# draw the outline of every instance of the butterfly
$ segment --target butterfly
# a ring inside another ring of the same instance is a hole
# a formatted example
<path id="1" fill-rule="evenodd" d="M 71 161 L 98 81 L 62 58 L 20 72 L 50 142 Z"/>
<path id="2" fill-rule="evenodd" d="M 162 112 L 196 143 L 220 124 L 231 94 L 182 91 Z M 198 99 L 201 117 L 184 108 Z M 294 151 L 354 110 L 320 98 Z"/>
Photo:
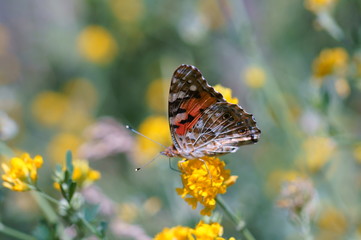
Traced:
<path id="1" fill-rule="evenodd" d="M 237 104 L 232 104 L 226 101 L 223 96 L 207 83 L 201 72 L 194 66 L 183 64 L 176 69 L 171 80 L 168 102 L 168 106 L 169 122 L 173 145 L 165 149 L 161 154 L 170 157 L 179 157 L 189 159 L 201 158 L 205 156 L 216 156 L 238 151 L 239 146 L 255 143 L 258 141 L 261 131 L 257 127 L 253 115 L 246 112 Z"/>

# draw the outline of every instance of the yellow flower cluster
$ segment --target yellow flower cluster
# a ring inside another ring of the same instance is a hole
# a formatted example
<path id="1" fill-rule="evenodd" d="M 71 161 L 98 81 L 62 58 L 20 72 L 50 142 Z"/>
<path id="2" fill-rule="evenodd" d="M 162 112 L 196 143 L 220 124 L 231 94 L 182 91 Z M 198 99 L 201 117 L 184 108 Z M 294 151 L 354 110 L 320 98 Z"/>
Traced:
<path id="1" fill-rule="evenodd" d="M 35 185 L 37 180 L 37 170 L 42 166 L 43 162 L 43 158 L 38 155 L 33 158 L 32 159 L 28 153 L 24 153 L 19 157 L 14 157 L 10 160 L 8 164 L 4 163 L 3 162 L 2 166 L 4 173 L 2 176 L 3 186 L 10 189 L 14 191 L 25 191 L 29 190 L 31 185 Z"/>
<path id="2" fill-rule="evenodd" d="M 97 171 L 90 168 L 89 164 L 87 160 L 79 159 L 73 161 L 73 165 L 74 169 L 73 171 L 72 180 L 76 182 L 78 188 L 82 188 L 87 186 L 100 179 L 101 177 L 101 173 Z M 60 188 L 59 184 L 55 181 L 54 186 L 54 187 L 59 190 Z"/>
<path id="3" fill-rule="evenodd" d="M 204 209 L 199 213 L 210 216 L 212 211 L 216 206 L 216 199 L 217 194 L 224 194 L 229 186 L 235 183 L 237 176 L 230 176 L 230 170 L 225 170 L 225 162 L 220 160 L 219 158 L 211 157 L 205 157 L 201 159 L 195 159 L 179 162 L 179 168 L 182 172 L 181 179 L 182 177 L 183 188 L 177 188 L 176 190 L 178 194 L 182 196 L 188 204 L 192 206 L 193 209 L 197 207 L 198 202 L 204 206 Z"/>
<path id="4" fill-rule="evenodd" d="M 154 240 L 175 240 L 173 239 L 182 240 L 194 240 L 198 239 L 207 240 L 224 240 L 226 239 L 221 237 L 223 233 L 223 227 L 218 223 L 214 223 L 208 224 L 200 221 L 197 226 L 193 229 L 188 227 L 178 226 L 171 228 L 166 228 L 160 233 L 155 236 Z M 232 236 L 229 240 L 236 240 Z"/>
<path id="5" fill-rule="evenodd" d="M 305 8 L 315 13 L 327 10 L 334 5 L 337 0 L 306 0 L 304 4 L 305 4 Z"/>
<path id="6" fill-rule="evenodd" d="M 346 70 L 349 56 L 345 49 L 341 48 L 329 48 L 331 49 L 326 49 L 322 50 L 319 56 L 314 60 L 313 65 L 313 74 L 315 78 L 319 79 L 331 74 L 335 74 L 342 75 Z"/>
<path id="7" fill-rule="evenodd" d="M 238 100 L 237 98 L 233 98 L 232 95 L 232 90 L 229 88 L 223 87 L 222 85 L 218 84 L 214 86 L 214 89 L 222 94 L 225 99 L 229 102 L 234 104 L 238 104 Z"/>

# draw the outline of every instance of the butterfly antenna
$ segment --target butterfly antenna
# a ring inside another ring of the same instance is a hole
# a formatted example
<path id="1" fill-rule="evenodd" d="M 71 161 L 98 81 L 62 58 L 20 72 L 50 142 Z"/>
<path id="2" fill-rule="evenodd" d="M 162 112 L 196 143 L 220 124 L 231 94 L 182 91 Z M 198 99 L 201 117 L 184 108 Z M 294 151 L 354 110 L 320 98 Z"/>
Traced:
<path id="1" fill-rule="evenodd" d="M 165 148 L 167 148 L 166 146 L 152 139 L 137 131 L 133 128 L 128 125 L 124 126 L 131 131 L 143 137 L 144 137 L 149 140 Z"/>
<path id="2" fill-rule="evenodd" d="M 142 166 L 135 169 L 136 172 L 139 171 L 150 164 L 151 163 L 155 161 L 161 154 L 159 154 L 161 153 L 157 154 L 154 158 L 143 165 Z"/>

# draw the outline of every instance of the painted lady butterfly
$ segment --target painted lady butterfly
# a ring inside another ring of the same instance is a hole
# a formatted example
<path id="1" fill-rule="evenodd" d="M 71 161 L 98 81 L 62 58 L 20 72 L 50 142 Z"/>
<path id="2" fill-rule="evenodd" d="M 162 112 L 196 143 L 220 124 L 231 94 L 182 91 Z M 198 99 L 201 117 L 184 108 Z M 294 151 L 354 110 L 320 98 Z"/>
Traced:
<path id="1" fill-rule="evenodd" d="M 171 157 L 179 157 L 189 159 L 200 158 L 204 156 L 215 156 L 237 151 L 241 145 L 256 143 L 260 136 L 261 131 L 257 127 L 253 115 L 246 113 L 239 105 L 229 103 L 223 98 L 222 94 L 216 91 L 210 86 L 197 68 L 190 65 L 181 65 L 175 71 L 172 78 L 170 87 L 168 108 L 170 129 L 173 141 L 173 145 L 165 149 L 161 154 Z"/>

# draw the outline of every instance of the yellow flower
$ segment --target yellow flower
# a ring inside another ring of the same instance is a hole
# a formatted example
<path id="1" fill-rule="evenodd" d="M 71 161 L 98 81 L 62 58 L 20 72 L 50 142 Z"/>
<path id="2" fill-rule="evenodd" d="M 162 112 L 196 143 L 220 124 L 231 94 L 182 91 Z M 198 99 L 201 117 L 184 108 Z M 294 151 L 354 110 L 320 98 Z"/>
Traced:
<path id="1" fill-rule="evenodd" d="M 327 234 L 327 233 L 332 235 L 329 236 L 338 236 L 342 235 L 346 231 L 348 223 L 346 218 L 342 212 L 341 212 L 337 209 L 333 207 L 327 207 L 321 214 L 318 220 L 318 225 L 321 230 Z M 331 238 L 334 239 L 336 238 Z"/>
<path id="2" fill-rule="evenodd" d="M 213 29 L 219 29 L 223 27 L 225 25 L 226 21 L 224 15 L 221 8 L 220 9 L 219 3 L 215 0 L 209 0 L 205 1 L 199 1 L 199 10 L 201 18 L 203 22 L 204 26 Z"/>
<path id="3" fill-rule="evenodd" d="M 78 188 L 82 188 L 88 186 L 101 178 L 101 174 L 97 171 L 90 168 L 88 161 L 83 159 L 78 159 L 73 161 L 73 169 L 72 180 L 76 182 Z M 54 182 L 54 187 L 59 190 L 60 189 L 59 184 L 58 182 Z"/>
<path id="4" fill-rule="evenodd" d="M 329 48 L 331 49 L 326 49 L 322 50 L 319 56 L 314 60 L 313 65 L 313 74 L 316 79 L 321 79 L 326 76 L 332 74 L 334 74 L 343 75 L 346 70 L 349 56 L 345 49 L 341 48 Z"/>
<path id="5" fill-rule="evenodd" d="M 94 25 L 90 25 L 85 28 L 79 35 L 77 39 L 77 45 L 79 53 L 87 60 L 94 63 L 102 64 L 107 63 L 113 60 L 116 55 L 118 49 L 117 44 L 115 40 L 111 34 L 104 28 L 100 26 Z"/>
<path id="6" fill-rule="evenodd" d="M 194 236 L 196 237 L 196 239 L 209 240 L 220 239 L 224 239 L 222 238 L 217 238 L 223 235 L 223 227 L 218 223 L 207 224 L 202 221 L 200 221 L 197 225 L 193 232 Z"/>
<path id="7" fill-rule="evenodd" d="M 162 203 L 161 199 L 160 199 L 156 197 L 150 197 L 144 202 L 143 207 L 146 213 L 150 215 L 154 215 L 159 212 L 162 208 Z"/>
<path id="8" fill-rule="evenodd" d="M 355 147 L 353 151 L 353 154 L 356 160 L 360 163 L 361 163 L 361 143 L 358 143 Z"/>
<path id="9" fill-rule="evenodd" d="M 238 104 L 238 99 L 236 98 L 232 98 L 232 90 L 229 88 L 223 87 L 222 85 L 218 84 L 214 86 L 214 89 L 222 94 L 225 99 L 229 102 L 234 104 Z"/>
<path id="10" fill-rule="evenodd" d="M 350 93 L 351 92 L 350 87 L 348 81 L 344 78 L 340 78 L 335 81 L 335 88 L 336 92 L 339 96 L 343 98 L 347 97 Z"/>
<path id="11" fill-rule="evenodd" d="M 260 88 L 264 86 L 266 79 L 266 75 L 263 69 L 257 66 L 249 66 L 244 72 L 243 77 L 246 84 L 248 86 L 252 88 Z"/>
<path id="12" fill-rule="evenodd" d="M 167 108 L 168 103 L 167 94 L 169 86 L 168 82 L 162 79 L 158 79 L 154 81 L 149 85 L 146 95 L 147 103 L 152 110 L 159 112 L 165 112 Z"/>
<path id="13" fill-rule="evenodd" d="M 171 141 L 169 126 L 168 119 L 162 116 L 150 116 L 143 121 L 139 127 L 139 132 L 152 139 L 164 145 L 170 145 Z M 160 146 L 145 138 L 141 136 L 137 136 L 136 143 L 135 159 L 138 164 L 146 162 L 150 159 L 156 156 L 160 151 L 164 150 L 162 146 Z"/>
<path id="14" fill-rule="evenodd" d="M 179 162 L 178 166 L 182 173 L 181 178 L 182 178 L 183 188 L 177 188 L 176 190 L 178 194 L 182 196 L 188 204 L 192 206 L 193 209 L 197 207 L 198 202 L 204 206 L 204 209 L 199 213 L 210 216 L 212 211 L 216 206 L 216 199 L 217 194 L 224 194 L 229 186 L 235 183 L 237 176 L 230 176 L 230 170 L 224 170 L 225 163 L 218 158 L 210 157 L 204 157 L 202 160 L 198 159 L 187 160 L 183 162 Z"/>
<path id="15" fill-rule="evenodd" d="M 327 10 L 334 5 L 337 0 L 305 0 L 304 5 L 305 3 L 305 8 L 315 13 L 322 11 Z"/>
<path id="16" fill-rule="evenodd" d="M 101 176 L 100 172 L 97 171 L 90 168 L 87 160 L 78 159 L 73 161 L 73 165 L 74 167 L 72 179 L 76 182 L 80 188 L 84 186 L 88 186 L 89 185 L 95 181 L 99 180 Z"/>
<path id="17" fill-rule="evenodd" d="M 221 237 L 223 233 L 223 227 L 218 223 L 212 223 L 208 224 L 200 221 L 194 229 L 188 227 L 178 226 L 171 228 L 166 228 L 160 233 L 155 236 L 154 240 L 195 240 L 199 239 L 206 240 L 227 240 Z M 229 240 L 236 240 L 232 236 Z"/>
<path id="18" fill-rule="evenodd" d="M 134 222 L 139 215 L 139 208 L 135 203 L 129 202 L 127 203 L 123 203 L 118 206 L 119 218 L 123 220 L 125 222 L 130 223 Z"/>
<path id="19" fill-rule="evenodd" d="M 113 12 L 118 19 L 123 22 L 130 23 L 136 22 L 141 18 L 144 13 L 144 5 L 143 0 L 120 0 L 122 1 L 116 0 L 111 0 L 110 4 L 111 4 Z"/>
<path id="20" fill-rule="evenodd" d="M 44 91 L 37 95 L 33 101 L 31 108 L 33 116 L 42 124 L 49 127 L 53 127 L 60 124 L 64 117 L 69 107 L 70 103 L 68 97 L 64 94 L 51 91 Z"/>
<path id="21" fill-rule="evenodd" d="M 62 163 L 64 161 L 66 153 L 68 150 L 72 151 L 74 157 L 77 157 L 77 151 L 83 141 L 80 137 L 72 133 L 63 132 L 56 135 L 53 138 L 49 143 L 48 146 L 48 153 L 51 159 L 58 163 Z"/>
<path id="22" fill-rule="evenodd" d="M 304 154 L 304 158 L 306 162 L 306 167 L 313 172 L 315 172 L 322 168 L 326 163 L 332 156 L 335 150 L 335 143 L 331 138 L 325 137 L 309 137 L 303 144 Z"/>
<path id="23" fill-rule="evenodd" d="M 2 176 L 3 181 L 3 186 L 10 189 L 14 191 L 25 191 L 29 190 L 31 185 L 35 185 L 37 180 L 37 170 L 42 166 L 43 162 L 43 158 L 38 155 L 33 158 L 32 159 L 28 153 L 24 153 L 19 157 L 13 157 L 8 164 L 4 163 L 3 162 L 2 166 L 4 173 Z"/>
<path id="24" fill-rule="evenodd" d="M 163 229 L 163 231 L 157 234 L 154 238 L 154 240 L 195 240 L 195 238 L 191 235 L 192 229 L 188 227 L 178 226 L 171 228 L 167 228 Z"/>

